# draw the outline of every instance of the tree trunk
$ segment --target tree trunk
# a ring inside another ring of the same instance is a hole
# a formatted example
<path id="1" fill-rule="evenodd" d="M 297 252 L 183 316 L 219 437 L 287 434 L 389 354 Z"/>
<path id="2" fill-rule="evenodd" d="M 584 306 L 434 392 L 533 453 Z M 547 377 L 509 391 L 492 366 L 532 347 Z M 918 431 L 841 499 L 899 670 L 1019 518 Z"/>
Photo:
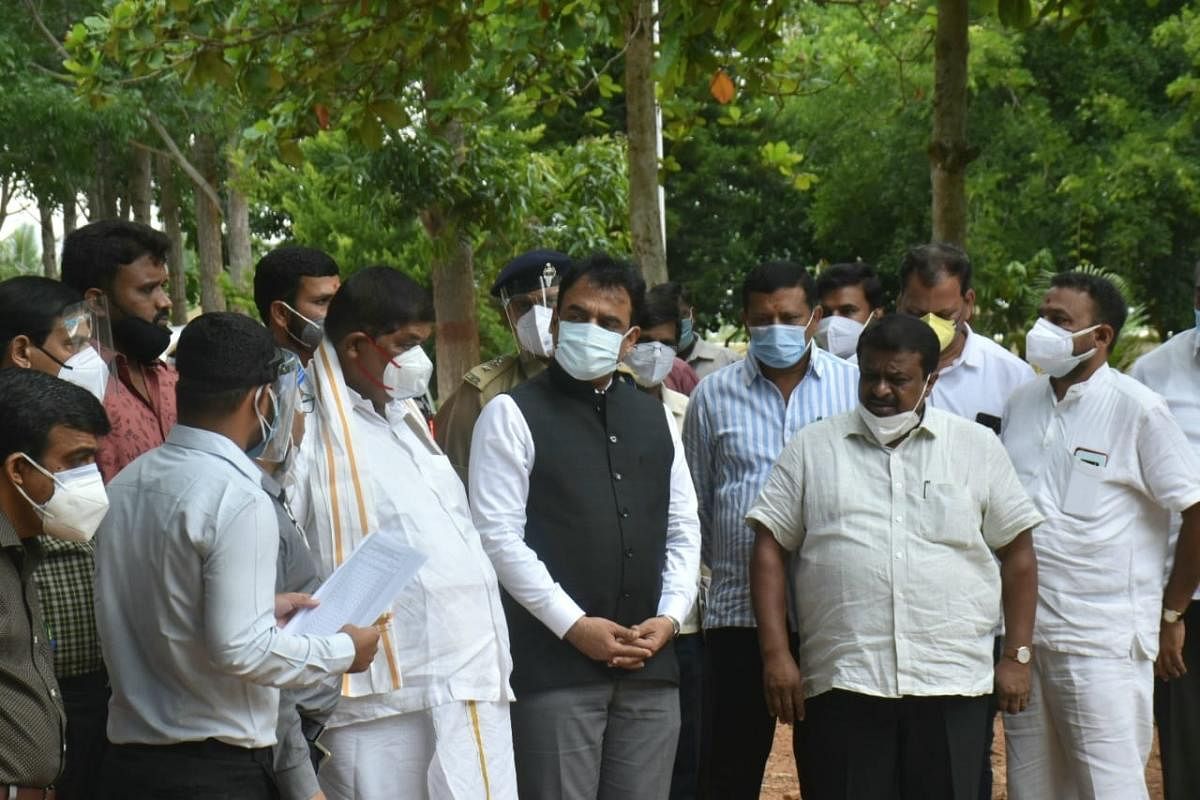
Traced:
<path id="1" fill-rule="evenodd" d="M 473 264 L 473 251 L 469 240 L 460 236 L 458 229 L 450 214 L 438 208 L 421 211 L 422 222 L 433 243 L 432 288 L 437 326 L 436 348 L 437 364 L 437 396 L 439 400 L 446 398 L 461 384 L 463 376 L 479 363 L 480 353 Z"/>
<path id="2" fill-rule="evenodd" d="M 239 287 L 244 285 L 250 273 L 252 258 L 252 252 L 249 222 L 249 207 L 247 197 L 235 188 L 228 186 L 226 191 L 228 212 L 228 242 L 230 275 L 233 283 Z"/>
<path id="3" fill-rule="evenodd" d="M 221 210 L 199 186 L 194 186 L 194 196 L 200 278 L 200 295 L 201 307 L 204 312 L 226 310 L 225 299 L 220 283 L 223 266 L 221 221 Z M 193 163 L 211 186 L 219 186 L 216 153 L 218 147 L 210 134 L 198 134 L 195 139 Z"/>
<path id="4" fill-rule="evenodd" d="M 654 75 L 653 0 L 634 0 L 632 12 L 626 21 L 626 35 L 629 43 L 625 58 L 625 82 L 630 224 L 633 256 L 648 284 L 654 285 L 668 280 L 663 223 L 659 197 L 658 125 Z"/>
<path id="5" fill-rule="evenodd" d="M 147 225 L 151 224 L 152 184 L 152 154 L 144 148 L 134 147 L 131 160 L 132 168 L 127 192 L 134 221 Z"/>
<path id="6" fill-rule="evenodd" d="M 89 222 L 107 219 L 115 219 L 118 215 L 117 199 L 115 187 L 114 169 L 109 145 L 102 139 L 96 147 L 91 185 L 88 192 L 88 216 Z"/>
<path id="7" fill-rule="evenodd" d="M 929 147 L 932 191 L 932 239 L 965 247 L 967 232 L 966 167 L 977 153 L 967 143 L 968 9 L 968 0 L 937 0 L 938 13 L 935 40 L 935 82 L 933 108 L 932 140 Z"/>
<path id="8" fill-rule="evenodd" d="M 168 155 L 157 155 L 157 170 L 160 193 L 160 213 L 165 233 L 170 241 L 170 247 L 168 255 L 169 288 L 172 305 L 172 323 L 179 325 L 187 324 L 187 291 L 182 228 L 180 210 L 179 190 L 175 172 L 175 164 Z"/>
<path id="9" fill-rule="evenodd" d="M 44 276 L 53 279 L 58 279 L 58 270 L 56 248 L 56 239 L 53 226 L 53 216 L 55 208 L 52 202 L 39 200 L 38 204 L 39 212 L 41 240 L 41 258 Z"/>
<path id="10" fill-rule="evenodd" d="M 75 230 L 77 226 L 77 198 L 74 191 L 68 191 L 63 198 L 63 236 L 65 241 L 66 236 Z"/>

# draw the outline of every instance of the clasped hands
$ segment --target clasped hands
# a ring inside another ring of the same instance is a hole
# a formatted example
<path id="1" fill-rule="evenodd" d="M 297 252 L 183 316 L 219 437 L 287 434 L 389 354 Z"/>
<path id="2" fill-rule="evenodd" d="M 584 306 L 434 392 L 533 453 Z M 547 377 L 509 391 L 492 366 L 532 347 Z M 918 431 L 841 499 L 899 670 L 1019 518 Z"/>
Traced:
<path id="1" fill-rule="evenodd" d="M 636 670 L 645 667 L 645 662 L 665 646 L 674 636 L 674 627 L 668 618 L 661 616 L 652 617 L 632 627 L 626 627 L 605 618 L 585 616 L 575 622 L 563 638 L 585 655 L 593 660 L 605 662 L 609 667 Z"/>

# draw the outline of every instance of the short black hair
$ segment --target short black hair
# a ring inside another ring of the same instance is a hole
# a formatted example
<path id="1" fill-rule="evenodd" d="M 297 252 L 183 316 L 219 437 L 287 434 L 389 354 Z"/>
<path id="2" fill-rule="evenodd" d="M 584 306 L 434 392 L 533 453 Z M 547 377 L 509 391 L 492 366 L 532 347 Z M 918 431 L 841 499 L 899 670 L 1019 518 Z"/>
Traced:
<path id="1" fill-rule="evenodd" d="M 830 265 L 816 277 L 816 295 L 819 302 L 832 291 L 846 287 L 860 285 L 871 309 L 882 307 L 884 302 L 884 292 L 882 283 L 875 270 L 871 265 L 863 262 L 850 262 Z"/>
<path id="2" fill-rule="evenodd" d="M 761 264 L 750 271 L 743 280 L 742 289 L 742 300 L 743 310 L 748 309 L 750 293 L 761 293 L 770 294 L 781 289 L 798 287 L 803 288 L 808 305 L 814 309 L 819 302 L 815 280 L 806 268 L 793 262 L 773 261 Z"/>
<path id="3" fill-rule="evenodd" d="M 88 390 L 35 369 L 8 368 L 0 370 L 0 461 L 17 452 L 23 452 L 36 461 L 42 460 L 52 428 L 61 426 L 100 437 L 110 433 L 110 423 L 102 405 Z"/>
<path id="4" fill-rule="evenodd" d="M 1094 305 L 1096 322 L 1110 325 L 1114 331 L 1114 343 L 1127 319 L 1128 309 L 1126 302 L 1115 284 L 1103 276 L 1080 271 L 1068 271 L 1057 274 L 1051 278 L 1050 287 L 1077 290 L 1088 294 Z"/>
<path id="5" fill-rule="evenodd" d="M 187 325 L 180 336 L 175 356 L 179 379 L 176 385 L 177 408 L 181 418 L 211 417 L 232 413 L 250 389 L 274 382 L 283 358 L 267 329 L 247 316 L 232 312 L 210 312 L 201 315 Z"/>
<path id="6" fill-rule="evenodd" d="M 290 245 L 277 248 L 264 255 L 257 263 L 253 280 L 254 300 L 261 319 L 265 324 L 270 322 L 270 305 L 276 301 L 283 301 L 295 308 L 299 286 L 303 277 L 330 277 L 340 275 L 339 267 L 332 257 L 320 250 L 303 246 Z"/>
<path id="7" fill-rule="evenodd" d="M 40 276 L 25 275 L 16 277 L 0 282 L 0 354 L 17 335 L 25 335 L 36 345 L 41 346 L 56 325 L 66 307 L 83 301 L 80 293 L 63 283 Z"/>
<path id="8" fill-rule="evenodd" d="M 664 283 L 655 286 L 646 292 L 642 312 L 636 323 L 644 330 L 649 328 L 668 323 L 674 326 L 677 339 L 680 334 L 680 318 L 678 284 Z"/>
<path id="9" fill-rule="evenodd" d="M 923 376 L 927 377 L 937 369 L 940 355 L 940 346 L 938 338 L 930 326 L 917 317 L 902 313 L 888 315 L 866 327 L 859 339 L 856 351 L 859 363 L 863 363 L 863 355 L 865 351 L 896 353 L 897 352 L 912 352 L 920 355 Z"/>
<path id="10" fill-rule="evenodd" d="M 170 240 L 165 234 L 141 223 L 117 219 L 93 222 L 71 232 L 64 240 L 62 255 L 62 281 L 83 294 L 93 288 L 109 291 L 120 266 L 127 265 L 147 255 L 157 263 L 165 263 L 170 247 Z"/>
<path id="11" fill-rule="evenodd" d="M 679 305 L 690 308 L 692 307 L 688 291 L 682 283 L 677 281 L 669 281 L 656 285 L 651 291 L 658 291 L 669 294 L 672 299 Z"/>
<path id="12" fill-rule="evenodd" d="M 971 288 L 972 268 L 969 258 L 964 250 L 952 244 L 941 242 L 935 242 L 910 248 L 901 259 L 900 268 L 901 291 L 906 287 L 910 276 L 915 272 L 921 283 L 928 287 L 934 286 L 944 276 L 957 278 L 960 285 L 960 293 L 965 296 L 966 292 Z"/>
<path id="13" fill-rule="evenodd" d="M 636 268 L 629 262 L 617 259 L 605 253 L 597 253 L 573 264 L 567 269 L 560 283 L 557 304 L 559 312 L 570 288 L 585 277 L 588 283 L 602 289 L 619 288 L 625 290 L 631 301 L 631 315 L 630 324 L 635 326 L 641 317 L 646 295 L 646 283 Z"/>
<path id="14" fill-rule="evenodd" d="M 330 304 L 325 323 L 325 329 L 332 342 L 337 343 L 350 333 L 362 331 L 373 338 L 391 333 L 407 324 L 434 322 L 435 316 L 432 297 L 429 291 L 407 275 L 389 266 L 375 265 L 360 270 L 343 282 Z"/>

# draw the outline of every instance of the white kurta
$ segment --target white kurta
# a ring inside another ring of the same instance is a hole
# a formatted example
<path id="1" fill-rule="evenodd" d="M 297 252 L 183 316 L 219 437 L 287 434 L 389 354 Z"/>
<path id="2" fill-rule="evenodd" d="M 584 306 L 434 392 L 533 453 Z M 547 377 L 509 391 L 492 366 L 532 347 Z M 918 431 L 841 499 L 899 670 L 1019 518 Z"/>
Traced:
<path id="1" fill-rule="evenodd" d="M 389 405 L 386 418 L 377 413 L 370 402 L 343 384 L 335 357 L 323 350 L 316 358 L 320 418 L 307 435 L 295 468 L 295 511 L 325 574 L 344 561 L 366 535 L 393 536 L 428 557 L 411 583 L 395 598 L 372 671 L 346 681 L 344 696 L 328 722 L 332 759 L 319 775 L 327 796 L 370 800 L 409 797 L 454 798 L 515 796 L 511 738 L 507 704 L 514 699 L 509 684 L 512 662 L 496 576 L 471 519 L 465 489 L 446 457 L 433 441 L 418 410 L 407 401 Z M 436 764 L 449 762 L 474 765 L 458 782 L 446 784 L 435 781 Z M 381 737 L 395 745 L 396 757 L 370 756 Z M 426 785 L 424 794 L 396 794 L 396 787 Z M 490 796 L 469 788 L 487 774 Z M 447 720 L 473 720 L 479 724 L 450 724 Z"/>

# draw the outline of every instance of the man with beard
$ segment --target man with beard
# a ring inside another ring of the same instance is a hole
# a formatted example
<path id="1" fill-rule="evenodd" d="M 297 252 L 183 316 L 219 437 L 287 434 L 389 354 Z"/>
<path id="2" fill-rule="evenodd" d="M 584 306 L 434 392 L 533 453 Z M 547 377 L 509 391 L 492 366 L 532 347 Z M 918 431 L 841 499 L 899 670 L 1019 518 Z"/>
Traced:
<path id="1" fill-rule="evenodd" d="M 254 298 L 261 320 L 271 332 L 277 345 L 296 353 L 303 364 L 308 364 L 321 340 L 324 320 L 333 297 L 340 285 L 339 268 L 334 259 L 320 249 L 298 246 L 283 246 L 268 252 L 257 264 L 254 276 Z"/>
<path id="2" fill-rule="evenodd" d="M 100 439 L 95 459 L 106 484 L 141 453 L 162 444 L 176 421 L 175 370 L 158 359 L 169 343 L 168 315 L 172 304 L 165 290 L 168 275 L 165 259 L 170 246 L 166 235 L 142 224 L 120 220 L 103 220 L 79 228 L 65 238 L 62 256 L 62 281 L 88 299 L 104 296 L 111 318 L 114 343 L 113 378 L 104 396 L 104 406 L 111 424 L 111 433 Z M 55 642 L 55 667 L 67 713 L 67 756 L 64 772 L 57 784 L 59 798 L 89 797 L 96 786 L 106 740 L 108 684 L 94 618 L 93 586 L 94 560 L 92 546 L 69 542 L 47 541 L 42 594 L 50 636 Z"/>

